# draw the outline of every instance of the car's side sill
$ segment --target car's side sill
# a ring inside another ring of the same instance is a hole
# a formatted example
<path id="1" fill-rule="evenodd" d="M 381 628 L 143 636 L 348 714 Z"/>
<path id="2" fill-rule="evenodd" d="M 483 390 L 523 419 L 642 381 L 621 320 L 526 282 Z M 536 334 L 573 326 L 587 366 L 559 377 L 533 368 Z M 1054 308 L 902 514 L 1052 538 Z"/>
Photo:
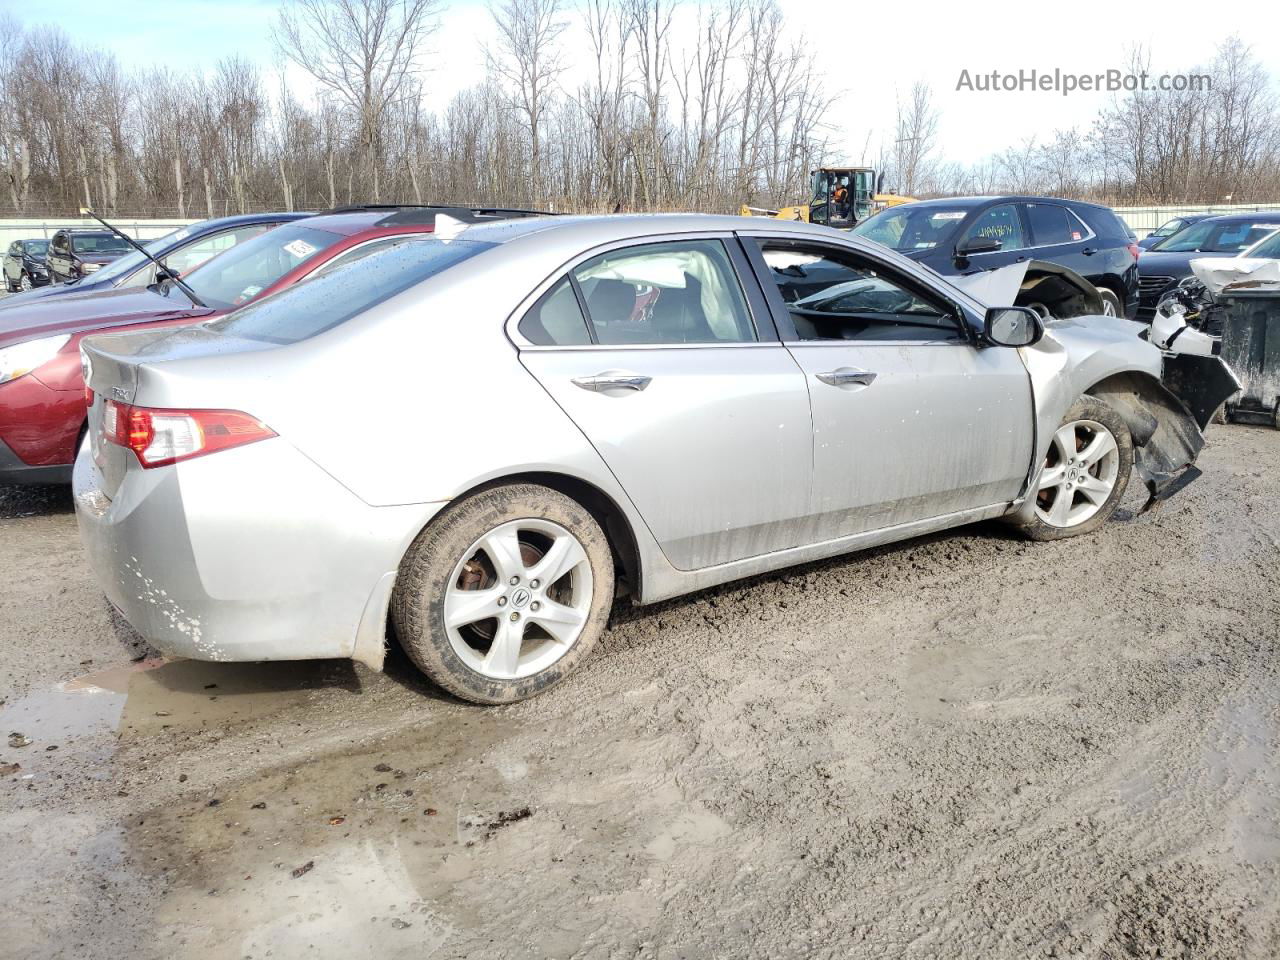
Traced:
<path id="1" fill-rule="evenodd" d="M 679 571 L 660 558 L 657 563 L 646 564 L 643 580 L 643 592 L 638 602 L 650 603 L 731 581 L 804 563 L 869 548 L 1003 515 L 1011 509 L 1009 501 L 864 532 L 841 538 L 787 549 L 694 571 Z"/>

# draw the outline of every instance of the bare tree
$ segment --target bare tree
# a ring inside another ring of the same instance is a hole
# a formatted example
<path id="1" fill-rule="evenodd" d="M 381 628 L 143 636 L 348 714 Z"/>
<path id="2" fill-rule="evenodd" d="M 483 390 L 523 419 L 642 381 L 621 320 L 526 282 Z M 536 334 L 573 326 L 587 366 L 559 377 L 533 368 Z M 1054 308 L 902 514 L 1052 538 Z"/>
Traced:
<path id="1" fill-rule="evenodd" d="M 545 194 L 542 164 L 542 129 L 553 87 L 563 70 L 559 39 L 568 24 L 561 17 L 560 0 L 504 0 L 489 7 L 498 36 L 497 44 L 485 51 L 489 68 L 510 91 L 510 101 L 521 116 L 528 135 L 530 164 L 529 175 L 530 196 L 534 203 L 541 202 Z"/>
<path id="2" fill-rule="evenodd" d="M 402 96 L 419 70 L 424 41 L 436 29 L 439 0 L 292 0 L 282 9 L 272 32 L 280 53 L 309 72 L 317 81 L 336 95 L 355 117 L 356 136 L 368 170 L 374 176 L 374 199 L 378 199 L 378 148 L 384 119 L 391 104 Z"/>
<path id="3" fill-rule="evenodd" d="M 936 144 L 939 118 L 932 101 L 932 92 L 927 84 L 916 82 L 912 87 L 909 98 L 905 104 L 899 98 L 893 152 L 893 166 L 900 191 L 907 195 L 913 195 L 923 189 L 931 173 L 931 165 Z"/>

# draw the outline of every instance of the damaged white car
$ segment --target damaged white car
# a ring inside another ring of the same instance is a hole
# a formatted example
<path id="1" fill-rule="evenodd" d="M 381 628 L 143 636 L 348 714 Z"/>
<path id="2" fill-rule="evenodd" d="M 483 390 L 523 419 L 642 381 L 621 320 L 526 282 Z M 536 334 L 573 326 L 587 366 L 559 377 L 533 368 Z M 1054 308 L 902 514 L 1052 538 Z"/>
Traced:
<path id="1" fill-rule="evenodd" d="M 995 294 L 980 300 L 915 262 L 867 241 L 808 224 L 678 215 L 539 218 L 454 229 L 438 222 L 436 237 L 406 243 L 198 327 L 88 338 L 82 351 L 91 399 L 89 436 L 75 467 L 76 510 L 93 568 L 114 605 L 157 647 L 197 659 L 248 660 L 349 657 L 379 669 L 389 637 L 444 689 L 479 703 L 513 702 L 556 685 L 589 656 L 619 595 L 645 604 L 745 576 L 998 516 L 1040 541 L 1092 532 L 1113 514 L 1135 469 L 1154 499 L 1191 477 L 1204 426 L 1161 381 L 1161 354 L 1123 319 L 1038 312 Z"/>

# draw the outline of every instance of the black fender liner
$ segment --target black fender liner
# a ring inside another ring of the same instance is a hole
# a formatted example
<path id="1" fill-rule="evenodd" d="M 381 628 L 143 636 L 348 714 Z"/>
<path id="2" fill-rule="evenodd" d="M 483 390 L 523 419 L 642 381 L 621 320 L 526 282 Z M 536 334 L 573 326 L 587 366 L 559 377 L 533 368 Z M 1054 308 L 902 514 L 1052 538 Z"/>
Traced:
<path id="1" fill-rule="evenodd" d="M 1142 509 L 1147 511 L 1201 474 L 1194 464 L 1205 444 L 1201 427 L 1188 409 L 1164 384 L 1147 374 L 1136 372 L 1126 372 L 1109 377 L 1085 391 L 1115 409 L 1130 430 L 1135 449 L 1135 468 L 1149 492 L 1149 499 Z"/>

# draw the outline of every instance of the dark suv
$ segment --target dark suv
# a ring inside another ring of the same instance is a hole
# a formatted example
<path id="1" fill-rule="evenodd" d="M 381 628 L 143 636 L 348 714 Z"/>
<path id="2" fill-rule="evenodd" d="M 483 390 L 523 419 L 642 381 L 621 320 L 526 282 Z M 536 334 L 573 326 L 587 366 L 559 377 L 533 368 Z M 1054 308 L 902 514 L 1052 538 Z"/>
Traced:
<path id="1" fill-rule="evenodd" d="M 10 292 L 17 292 L 48 284 L 50 281 L 45 259 L 49 241 L 41 239 L 14 240 L 9 246 L 3 259 L 3 277 L 6 290 Z"/>
<path id="2" fill-rule="evenodd" d="M 915 202 L 884 210 L 860 224 L 851 232 L 889 247 L 946 275 L 964 275 L 1034 259 L 1065 265 L 1095 285 L 1102 296 L 1105 314 L 1134 318 L 1138 308 L 1138 249 L 1121 220 L 1110 208 L 1086 202 L 1045 197 L 1011 196 L 938 199 Z"/>
<path id="3" fill-rule="evenodd" d="M 59 230 L 51 238 L 46 258 L 51 276 L 51 282 L 58 283 L 79 279 L 133 250 L 123 239 L 104 229 L 81 229 L 71 228 Z"/>

